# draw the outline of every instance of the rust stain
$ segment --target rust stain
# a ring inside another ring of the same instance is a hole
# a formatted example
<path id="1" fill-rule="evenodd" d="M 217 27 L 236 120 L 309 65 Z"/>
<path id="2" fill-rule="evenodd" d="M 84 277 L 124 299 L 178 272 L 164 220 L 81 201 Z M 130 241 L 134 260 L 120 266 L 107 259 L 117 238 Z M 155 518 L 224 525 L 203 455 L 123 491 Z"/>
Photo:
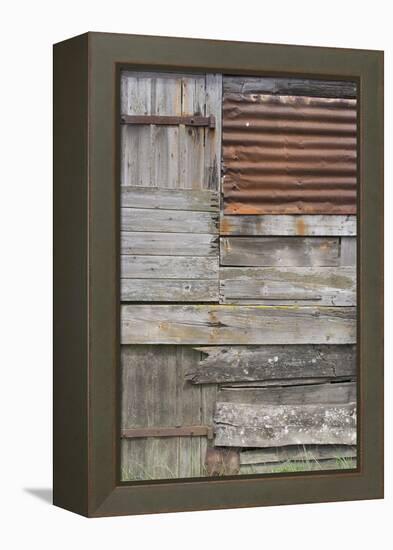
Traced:
<path id="1" fill-rule="evenodd" d="M 224 235 L 229 234 L 230 234 L 231 230 L 231 224 L 228 218 L 221 218 L 220 223 L 220 234 Z"/>
<path id="2" fill-rule="evenodd" d="M 330 98 L 257 94 L 226 93 L 223 102 L 223 115 L 224 213 L 229 214 L 341 214 L 352 215 L 356 213 L 357 171 L 357 122 L 356 99 Z"/>
<path id="3" fill-rule="evenodd" d="M 306 233 L 307 227 L 305 222 L 304 219 L 300 218 L 298 218 L 296 222 L 296 231 L 297 235 L 302 236 L 304 236 Z"/>

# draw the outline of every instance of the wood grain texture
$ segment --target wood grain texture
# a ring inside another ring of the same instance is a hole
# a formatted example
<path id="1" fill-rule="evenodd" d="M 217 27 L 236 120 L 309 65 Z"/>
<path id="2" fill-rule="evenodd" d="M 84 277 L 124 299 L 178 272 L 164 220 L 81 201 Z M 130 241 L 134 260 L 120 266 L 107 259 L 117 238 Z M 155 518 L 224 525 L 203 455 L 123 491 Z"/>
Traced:
<path id="1" fill-rule="evenodd" d="M 327 343 L 334 344 L 354 343 L 356 338 L 356 308 L 296 307 L 252 306 L 198 305 L 123 305 L 121 309 L 121 343 L 126 344 L 138 343 L 161 344 L 294 344 L 314 343 L 319 344 Z"/>
<path id="2" fill-rule="evenodd" d="M 129 232 L 123 231 L 121 234 L 120 244 L 121 254 L 140 255 L 149 255 L 190 256 L 214 256 L 218 254 L 218 240 L 215 235 L 207 234 L 177 233 L 141 232 Z"/>
<path id="3" fill-rule="evenodd" d="M 223 89 L 224 93 L 261 93 L 291 95 L 302 95 L 320 97 L 328 97 L 357 98 L 357 87 L 356 82 L 344 81 L 334 81 L 310 79 L 275 77 L 260 77 L 238 76 L 225 76 L 223 79 Z"/>
<path id="4" fill-rule="evenodd" d="M 193 233 L 203 233 L 218 234 L 218 214 L 206 212 L 196 212 L 192 211 L 147 209 L 129 208 L 121 208 L 121 230 L 125 231 L 136 232 Z"/>
<path id="5" fill-rule="evenodd" d="M 225 237 L 220 239 L 220 263 L 225 266 L 278 266 L 283 267 L 288 266 L 292 267 L 323 266 L 340 266 L 340 255 L 339 240 L 334 238 L 302 237 Z"/>
<path id="6" fill-rule="evenodd" d="M 356 348 L 352 345 L 290 345 L 245 346 L 235 346 L 227 347 L 217 346 L 196 348 L 203 353 L 202 359 L 193 370 L 186 373 L 187 378 L 195 384 L 239 382 L 274 381 L 281 383 L 285 380 L 299 383 L 303 379 L 311 378 L 315 380 L 322 379 L 336 379 L 342 377 L 356 377 Z"/>
<path id="7" fill-rule="evenodd" d="M 220 388 L 216 399 L 220 402 L 237 403 L 262 405 L 321 404 L 346 404 L 352 402 L 356 402 L 356 383 L 352 382 L 344 383 L 326 383 L 310 385 L 301 385 L 289 387 L 251 388 Z"/>
<path id="8" fill-rule="evenodd" d="M 151 126 L 123 125 L 121 131 L 122 152 L 121 157 L 121 184 L 126 185 L 161 188 L 186 189 L 218 189 L 220 160 L 221 94 L 221 75 L 154 73 L 142 73 L 127 71 L 122 73 L 121 82 L 121 115 L 195 116 L 215 116 L 216 128 L 190 127 L 183 124 L 176 126 L 149 125 Z"/>
<path id="9" fill-rule="evenodd" d="M 199 353 L 189 348 L 181 346 L 123 346 L 121 350 L 122 391 L 121 410 L 121 426 L 123 430 L 137 428 L 152 428 L 173 426 L 212 425 L 212 416 L 211 407 L 205 408 L 204 388 L 195 388 L 184 379 L 184 371 L 199 359 Z M 131 439 L 123 439 L 121 443 L 121 457 L 122 479 L 170 479 L 179 477 L 203 476 L 206 444 L 207 438 L 195 436 L 172 437 L 168 436 Z"/>
<path id="10" fill-rule="evenodd" d="M 215 445 L 220 446 L 251 447 L 273 447 L 277 446 L 313 444 L 356 445 L 356 407 L 355 403 L 336 405 L 280 405 L 276 406 L 240 404 L 217 402 L 214 418 L 215 440 Z"/>
<path id="11" fill-rule="evenodd" d="M 356 236 L 356 216 L 320 215 L 222 215 L 220 221 L 220 235 L 231 236 Z"/>
<path id="12" fill-rule="evenodd" d="M 240 465 L 239 474 L 242 475 L 251 475 L 273 473 L 307 472 L 311 471 L 315 472 L 319 472 L 335 470 L 343 470 L 343 464 L 345 470 L 355 470 L 357 467 L 357 462 L 356 457 L 349 457 L 339 459 L 339 458 L 312 460 L 297 460 L 273 463 L 252 464 L 244 465 Z"/>
<path id="13" fill-rule="evenodd" d="M 249 450 L 245 450 L 240 453 L 240 465 L 254 464 L 271 463 L 291 461 L 315 461 L 340 458 L 355 458 L 357 454 L 356 446 L 350 445 L 308 445 L 307 447 L 301 446 L 289 446 L 261 449 Z"/>
<path id="14" fill-rule="evenodd" d="M 219 267 L 218 258 L 213 256 L 209 257 L 187 256 L 165 256 L 159 255 L 155 256 L 143 255 L 121 255 L 121 278 L 150 279 L 185 279 L 189 280 L 208 279 L 218 279 L 218 271 Z"/>
<path id="15" fill-rule="evenodd" d="M 304 305 L 339 306 L 356 306 L 356 269 L 352 267 L 337 267 L 333 268 L 325 267 L 259 268 L 221 267 L 220 272 L 220 303 L 244 304 L 289 305 L 293 304 Z"/>
<path id="16" fill-rule="evenodd" d="M 186 280 L 182 279 L 121 279 L 120 289 L 122 301 L 153 302 L 217 302 L 219 294 L 218 281 L 213 279 L 190 279 Z"/>
<path id="17" fill-rule="evenodd" d="M 138 187 L 130 186 L 121 186 L 121 204 L 123 207 L 134 208 L 158 209 L 171 210 L 186 210 L 206 212 L 214 212 L 218 211 L 219 199 L 218 192 L 211 190 L 168 189 L 164 188 Z"/>

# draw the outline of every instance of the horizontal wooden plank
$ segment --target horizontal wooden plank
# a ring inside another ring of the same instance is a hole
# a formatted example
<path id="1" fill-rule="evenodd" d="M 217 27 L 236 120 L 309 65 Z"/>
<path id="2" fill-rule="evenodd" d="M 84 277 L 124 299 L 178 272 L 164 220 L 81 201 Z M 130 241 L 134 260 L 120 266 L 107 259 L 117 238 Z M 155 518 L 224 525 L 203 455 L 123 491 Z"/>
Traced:
<path id="1" fill-rule="evenodd" d="M 153 209 L 199 211 L 206 212 L 217 212 L 219 207 L 219 197 L 217 191 L 193 189 L 174 189 L 147 187 L 121 186 L 121 204 L 123 207 L 134 208 Z"/>
<path id="2" fill-rule="evenodd" d="M 194 384 L 237 382 L 276 381 L 281 384 L 285 380 L 296 380 L 300 383 L 302 379 L 309 378 L 316 379 L 335 379 L 339 377 L 356 377 L 356 348 L 352 345 L 282 345 L 278 346 L 270 345 L 266 346 L 237 346 L 225 347 L 217 346 L 196 348 L 197 350 L 203 352 L 204 356 L 195 369 L 187 373 L 187 378 Z"/>
<path id="3" fill-rule="evenodd" d="M 215 445 L 220 446 L 251 447 L 273 447 L 278 446 L 315 444 L 356 445 L 356 407 L 355 403 L 343 405 L 284 405 L 272 406 L 240 404 L 217 402 L 214 417 Z"/>
<path id="4" fill-rule="evenodd" d="M 260 77 L 238 76 L 224 76 L 223 81 L 223 93 L 260 93 L 290 95 L 304 95 L 314 97 L 351 98 L 356 98 L 357 94 L 357 86 L 355 81 L 339 81 L 277 77 Z"/>
<path id="5" fill-rule="evenodd" d="M 309 385 L 302 385 L 283 387 L 257 388 L 221 388 L 218 393 L 217 400 L 221 402 L 250 404 L 271 405 L 312 404 L 345 404 L 356 401 L 357 384 L 353 382 L 347 382 L 345 383 L 328 383 Z"/>
<path id="6" fill-rule="evenodd" d="M 218 302 L 219 292 L 218 280 L 210 279 L 205 280 L 201 279 L 148 279 L 121 279 L 121 300 L 126 301 L 149 302 Z"/>
<path id="7" fill-rule="evenodd" d="M 189 116 L 181 115 L 183 116 L 161 115 L 121 115 L 121 124 L 138 125 L 180 125 L 196 127 L 202 127 L 215 128 L 215 117 L 212 115 L 206 117 L 197 115 Z"/>
<path id="8" fill-rule="evenodd" d="M 338 458 L 319 460 L 297 460 L 273 463 L 240 465 L 239 474 L 244 475 L 269 474 L 299 472 L 319 472 L 337 470 L 341 472 L 344 470 L 353 470 L 357 468 L 357 461 L 355 457 L 342 458 Z"/>
<path id="9" fill-rule="evenodd" d="M 205 436 L 209 439 L 213 439 L 213 429 L 211 426 L 194 425 L 190 426 L 162 427 L 151 427 L 135 428 L 121 429 L 121 438 L 135 438 L 158 437 L 198 437 Z"/>
<path id="10" fill-rule="evenodd" d="M 188 233 L 201 233 L 218 234 L 218 214 L 207 212 L 182 211 L 149 209 L 127 208 L 121 208 L 121 227 L 122 231 L 141 232 Z"/>
<path id="11" fill-rule="evenodd" d="M 121 231 L 121 253 L 135 255 L 162 255 L 185 256 L 213 256 L 218 254 L 218 239 L 215 235 L 205 234 L 179 233 L 171 233 L 129 232 Z"/>
<path id="12" fill-rule="evenodd" d="M 121 278 L 150 279 L 191 279 L 195 280 L 200 279 L 218 279 L 218 273 L 219 265 L 217 257 L 174 256 L 121 255 Z"/>
<path id="13" fill-rule="evenodd" d="M 356 267 L 291 267 L 256 268 L 224 267 L 220 269 L 220 303 L 250 304 L 266 304 L 289 305 L 294 302 L 299 305 L 356 306 Z"/>
<path id="14" fill-rule="evenodd" d="M 200 305 L 124 305 L 121 309 L 121 342 L 125 344 L 144 343 L 159 344 L 297 344 L 312 343 L 319 344 L 328 343 L 335 344 L 354 343 L 356 339 L 356 308 L 344 307 L 337 308 L 252 306 Z"/>
<path id="15" fill-rule="evenodd" d="M 220 234 L 231 236 L 344 236 L 356 236 L 356 216 L 344 215 L 223 215 L 220 220 Z"/>
<path id="16" fill-rule="evenodd" d="M 330 459 L 336 459 L 355 458 L 357 455 L 357 448 L 353 445 L 310 445 L 306 447 L 302 446 L 294 446 L 249 450 L 242 451 L 240 454 L 240 465 L 283 462 L 288 461 L 316 461 Z"/>
<path id="17" fill-rule="evenodd" d="M 339 239 L 335 238 L 301 237 L 225 237 L 220 239 L 220 261 L 222 265 L 235 266 L 288 266 L 292 267 L 323 266 L 340 266 L 340 256 Z"/>

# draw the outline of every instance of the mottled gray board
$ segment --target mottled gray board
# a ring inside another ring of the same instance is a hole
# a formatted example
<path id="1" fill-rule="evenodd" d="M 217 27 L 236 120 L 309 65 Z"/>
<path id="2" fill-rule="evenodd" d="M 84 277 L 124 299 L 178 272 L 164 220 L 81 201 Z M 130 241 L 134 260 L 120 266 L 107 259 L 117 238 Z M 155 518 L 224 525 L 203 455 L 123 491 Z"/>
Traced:
<path id="1" fill-rule="evenodd" d="M 188 233 L 203 233 L 218 234 L 218 214 L 207 212 L 184 211 L 149 209 L 127 208 L 121 208 L 121 227 L 122 231 L 139 232 Z"/>
<path id="2" fill-rule="evenodd" d="M 314 97 L 351 98 L 357 98 L 357 87 L 356 82 L 346 81 L 335 81 L 308 79 L 277 77 L 260 77 L 238 76 L 224 76 L 223 81 L 223 89 L 224 93 L 259 93 L 289 95 L 302 95 Z"/>
<path id="3" fill-rule="evenodd" d="M 150 279 L 191 279 L 195 280 L 202 279 L 218 279 L 218 272 L 219 266 L 217 257 L 171 256 L 127 255 L 121 255 L 121 278 Z"/>
<path id="4" fill-rule="evenodd" d="M 218 236 L 207 234 L 177 233 L 139 232 L 130 232 L 122 231 L 120 244 L 121 254 L 140 255 L 199 256 L 214 256 L 218 254 Z"/>
<path id="5" fill-rule="evenodd" d="M 231 236 L 356 236 L 356 216 L 342 215 L 222 215 L 220 221 L 220 234 Z"/>
<path id="6" fill-rule="evenodd" d="M 217 402 L 214 418 L 215 440 L 215 445 L 220 446 L 251 447 L 270 447 L 290 445 L 324 444 L 341 445 L 356 445 L 356 407 L 355 403 L 336 405 L 327 405 L 323 404 L 313 405 L 254 405 Z"/>
<path id="7" fill-rule="evenodd" d="M 205 116 L 214 115 L 216 119 L 216 129 L 194 127 L 150 125 L 123 125 L 121 139 L 121 185 L 183 189 L 218 189 L 218 169 L 220 163 L 221 101 L 221 75 L 153 73 L 141 73 L 128 71 L 121 74 L 121 115 L 200 115 Z"/>
<path id="8" fill-rule="evenodd" d="M 346 458 L 337 458 L 320 460 L 312 459 L 309 460 L 289 461 L 273 463 L 240 465 L 239 475 L 255 475 L 257 474 L 303 472 L 312 471 L 318 472 L 332 470 L 338 470 L 342 471 L 357 469 L 357 461 L 355 457 L 350 457 Z"/>
<path id="9" fill-rule="evenodd" d="M 162 344 L 300 344 L 308 343 L 323 344 L 335 344 L 354 343 L 356 339 L 356 309 L 349 307 L 332 308 L 320 307 L 227 306 L 222 305 L 123 305 L 121 309 L 121 342 L 125 344 L 139 343 Z"/>
<path id="10" fill-rule="evenodd" d="M 357 266 L 357 239 L 349 237 L 342 237 L 340 241 L 340 266 Z"/>
<path id="11" fill-rule="evenodd" d="M 121 408 L 121 427 L 125 429 L 162 426 L 167 427 L 199 425 L 204 421 L 212 426 L 212 405 L 204 394 L 204 388 L 195 388 L 184 379 L 184 370 L 198 360 L 199 354 L 194 350 L 181 346 L 122 346 L 121 351 L 122 391 Z M 204 464 L 206 444 L 203 437 L 188 437 L 181 437 L 122 439 L 121 444 L 121 457 L 122 479 L 160 479 L 199 476 L 204 474 Z"/>
<path id="12" fill-rule="evenodd" d="M 190 279 L 186 280 L 182 279 L 121 279 L 121 301 L 151 302 L 217 302 L 219 292 L 218 281 L 213 279 Z"/>
<path id="13" fill-rule="evenodd" d="M 330 459 L 339 459 L 354 458 L 358 455 L 356 446 L 350 445 L 308 445 L 307 447 L 301 446 L 292 446 L 250 450 L 245 450 L 240 453 L 240 465 L 271 463 L 291 461 L 316 461 Z"/>
<path id="14" fill-rule="evenodd" d="M 220 272 L 220 303 L 291 305 L 289 304 L 332 306 L 356 306 L 356 267 L 289 267 L 258 268 L 222 267 Z"/>
<path id="15" fill-rule="evenodd" d="M 352 345 L 267 345 L 265 346 L 235 346 L 227 347 L 217 346 L 196 348 L 204 354 L 202 359 L 193 370 L 186 373 L 188 379 L 195 384 L 223 383 L 236 382 L 276 381 L 281 383 L 285 380 L 299 381 L 304 378 L 321 379 L 334 379 L 340 377 L 356 377 L 356 348 Z"/>
<path id="16" fill-rule="evenodd" d="M 182 210 L 208 212 L 217 212 L 219 205 L 219 196 L 217 191 L 209 190 L 188 190 L 144 187 L 121 186 L 121 207 L 147 209 Z"/>
<path id="17" fill-rule="evenodd" d="M 340 266 L 340 250 L 338 238 L 298 237 L 225 237 L 220 239 L 220 261 L 222 265 L 235 266 L 272 266 L 289 267 L 298 266 L 302 267 L 313 266 Z"/>
<path id="18" fill-rule="evenodd" d="M 357 390 L 355 382 L 348 382 L 344 383 L 328 383 L 309 385 L 300 385 L 289 387 L 251 388 L 221 388 L 218 393 L 217 400 L 221 402 L 250 404 L 261 405 L 279 405 L 302 404 L 346 404 L 352 402 L 356 402 L 356 392 Z"/>

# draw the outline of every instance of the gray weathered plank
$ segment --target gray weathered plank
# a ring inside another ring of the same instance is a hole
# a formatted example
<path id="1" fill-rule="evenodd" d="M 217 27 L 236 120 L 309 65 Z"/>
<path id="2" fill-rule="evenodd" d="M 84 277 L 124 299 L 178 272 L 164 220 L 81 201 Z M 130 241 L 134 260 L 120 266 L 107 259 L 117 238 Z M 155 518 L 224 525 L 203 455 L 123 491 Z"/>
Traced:
<path id="1" fill-rule="evenodd" d="M 121 208 L 121 228 L 123 231 L 140 232 L 189 233 L 203 233 L 218 234 L 218 213 L 186 211 L 128 208 Z"/>
<path id="2" fill-rule="evenodd" d="M 182 346 L 122 346 L 121 352 L 122 388 L 121 413 L 121 425 L 122 429 L 201 425 L 204 405 L 201 399 L 201 389 L 194 387 L 185 381 L 183 372 L 198 359 L 200 353 Z M 181 437 L 123 439 L 121 443 L 121 457 L 122 479 L 160 479 L 199 476 L 204 474 L 204 459 L 201 452 L 201 446 L 206 437 L 197 437 L 187 436 Z M 208 424 L 212 425 L 212 415 Z"/>
<path id="3" fill-rule="evenodd" d="M 357 239 L 353 237 L 342 237 L 340 240 L 340 266 L 357 266 Z"/>
<path id="4" fill-rule="evenodd" d="M 356 402 L 356 396 L 357 386 L 355 382 L 347 382 L 343 383 L 326 383 L 310 385 L 300 385 L 289 387 L 249 388 L 221 388 L 218 393 L 217 400 L 221 402 L 266 405 L 317 404 L 346 404 L 352 402 Z"/>
<path id="5" fill-rule="evenodd" d="M 179 256 L 171 256 L 121 255 L 121 278 L 150 279 L 217 279 L 219 266 L 217 257 Z"/>
<path id="6" fill-rule="evenodd" d="M 344 215 L 222 215 L 220 222 L 220 234 L 231 236 L 356 236 L 356 216 Z"/>
<path id="7" fill-rule="evenodd" d="M 205 180 L 209 189 L 220 190 L 221 168 L 221 134 L 222 102 L 222 74 L 206 73 L 206 116 L 214 115 L 216 119 L 216 126 L 214 132 L 207 132 L 207 137 L 205 147 Z"/>
<path id="8" fill-rule="evenodd" d="M 240 453 L 240 465 L 271 463 L 291 461 L 316 461 L 330 459 L 337 459 L 354 458 L 358 455 L 356 446 L 350 445 L 308 445 L 307 447 L 303 446 L 297 446 L 279 447 L 251 450 L 245 450 Z"/>
<path id="9" fill-rule="evenodd" d="M 182 279 L 121 279 L 121 301 L 156 302 L 217 302 L 219 293 L 218 285 L 218 281 L 213 279 L 190 279 L 186 280 Z"/>
<path id="10" fill-rule="evenodd" d="M 137 343 L 166 344 L 297 344 L 311 343 L 320 344 L 328 343 L 335 344 L 354 343 L 356 339 L 356 308 L 344 307 L 337 308 L 317 307 L 230 306 L 221 305 L 125 305 L 121 309 L 121 342 L 125 344 Z"/>
<path id="11" fill-rule="evenodd" d="M 122 255 L 144 255 L 195 256 L 214 256 L 218 254 L 218 241 L 217 236 L 209 234 L 175 233 L 143 232 L 130 232 L 122 231 L 120 246 Z"/>
<path id="12" fill-rule="evenodd" d="M 296 237 L 228 237 L 220 239 L 220 261 L 222 265 L 235 266 L 288 266 L 292 267 L 323 266 L 340 266 L 339 242 L 338 238 Z"/>
<path id="13" fill-rule="evenodd" d="M 335 405 L 282 405 L 274 406 L 239 404 L 217 402 L 214 418 L 215 440 L 215 445 L 220 446 L 253 447 L 270 447 L 290 445 L 323 444 L 356 445 L 356 407 L 355 403 Z"/>
<path id="14" fill-rule="evenodd" d="M 187 378 L 195 384 L 239 382 L 274 381 L 292 380 L 297 379 L 298 383 L 304 378 L 321 379 L 334 379 L 340 377 L 356 377 L 356 347 L 352 345 L 269 345 L 265 346 L 235 346 L 227 347 L 217 346 L 196 348 L 203 353 L 203 359 L 195 366 L 194 370 L 187 373 Z"/>
<path id="15" fill-rule="evenodd" d="M 121 204 L 123 207 L 134 208 L 158 209 L 171 210 L 186 210 L 206 212 L 218 212 L 219 200 L 218 192 L 213 190 L 201 189 L 192 190 L 188 189 L 175 189 L 125 186 L 121 186 Z"/>
<path id="16" fill-rule="evenodd" d="M 251 464 L 240 465 L 239 475 L 247 475 L 266 474 L 270 473 L 274 474 L 278 473 L 305 472 L 313 471 L 320 472 L 332 470 L 353 470 L 357 468 L 357 461 L 355 457 L 342 458 L 338 458 L 319 460 L 297 460 L 273 463 Z"/>
<path id="17" fill-rule="evenodd" d="M 291 95 L 302 95 L 319 97 L 346 98 L 356 98 L 357 94 L 357 87 L 356 82 L 348 81 L 334 81 L 310 79 L 289 78 L 281 77 L 260 77 L 238 76 L 225 76 L 223 79 L 223 89 L 224 93 L 261 93 Z"/>
<path id="18" fill-rule="evenodd" d="M 224 267 L 220 269 L 220 303 L 250 304 L 264 304 L 289 305 L 293 303 L 300 305 L 343 306 L 356 306 L 356 269 L 352 267 L 291 267 L 256 268 Z"/>

